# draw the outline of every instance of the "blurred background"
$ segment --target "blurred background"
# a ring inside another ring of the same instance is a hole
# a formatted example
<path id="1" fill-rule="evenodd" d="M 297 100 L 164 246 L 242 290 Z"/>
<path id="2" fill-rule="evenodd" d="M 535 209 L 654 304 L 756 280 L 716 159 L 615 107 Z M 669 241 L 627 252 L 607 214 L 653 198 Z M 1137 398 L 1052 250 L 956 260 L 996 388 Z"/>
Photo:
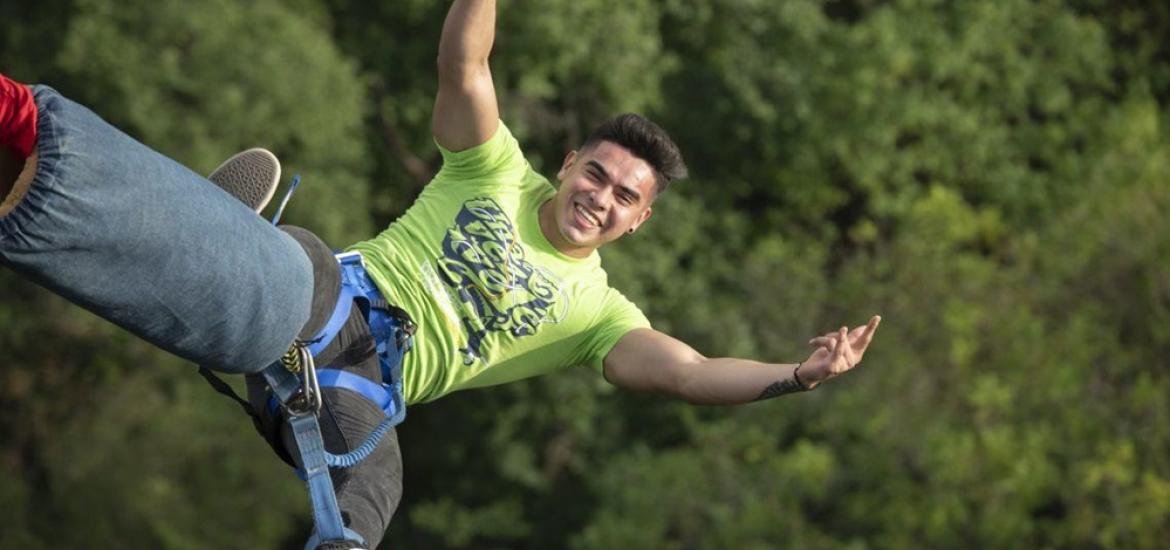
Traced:
<path id="1" fill-rule="evenodd" d="M 407 490 L 383 548 L 1156 548 L 1170 539 L 1170 217 L 1170 4 L 1140 0 L 501 0 L 493 68 L 503 115 L 536 168 L 551 177 L 567 152 L 604 118 L 629 109 L 649 115 L 677 137 L 694 175 L 664 194 L 647 229 L 603 252 L 612 283 L 641 305 L 655 325 L 706 353 L 793 362 L 805 357 L 808 337 L 881 313 L 885 319 L 862 369 L 815 392 L 736 408 L 694 407 L 652 396 L 618 393 L 587 368 L 414 406 L 401 430 Z M 327 0 L 0 0 L 0 70 L 21 81 L 48 83 L 153 147 L 205 174 L 238 149 L 265 145 L 306 180 L 287 217 L 340 247 L 373 235 L 407 207 L 440 163 L 428 127 L 435 82 L 434 59 L 447 2 Z M 237 407 L 208 388 L 192 368 L 3 270 L 0 275 L 0 483 L 0 548 L 300 548 L 311 525 L 303 485 L 267 449 Z"/>

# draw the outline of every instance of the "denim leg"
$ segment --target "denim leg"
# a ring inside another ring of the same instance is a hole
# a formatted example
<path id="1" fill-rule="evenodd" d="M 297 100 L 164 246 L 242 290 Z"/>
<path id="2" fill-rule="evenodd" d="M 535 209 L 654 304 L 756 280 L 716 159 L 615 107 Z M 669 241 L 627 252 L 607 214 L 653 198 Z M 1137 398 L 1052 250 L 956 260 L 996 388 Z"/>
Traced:
<path id="1" fill-rule="evenodd" d="M 206 179 L 127 136 L 84 107 L 65 98 L 49 87 L 39 86 L 33 90 L 38 107 L 37 173 L 24 200 L 0 220 L 0 263 L 161 348 L 189 360 L 223 372 L 256 372 L 280 357 L 308 319 L 313 288 L 312 270 L 307 256 L 292 239 Z"/>

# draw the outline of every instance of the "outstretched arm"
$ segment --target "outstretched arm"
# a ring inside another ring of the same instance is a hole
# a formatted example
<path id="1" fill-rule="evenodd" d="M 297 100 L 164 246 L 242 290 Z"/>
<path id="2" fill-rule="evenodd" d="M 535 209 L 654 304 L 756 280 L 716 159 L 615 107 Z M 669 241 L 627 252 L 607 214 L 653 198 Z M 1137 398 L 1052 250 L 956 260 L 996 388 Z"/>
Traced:
<path id="1" fill-rule="evenodd" d="M 495 132 L 498 126 L 499 112 L 488 60 L 494 40 L 496 5 L 495 0 L 456 0 L 450 9 L 444 23 L 439 47 L 438 64 L 439 83 L 432 120 L 432 132 L 440 146 L 453 151 L 464 150 L 486 142 Z"/>
<path id="2" fill-rule="evenodd" d="M 857 366 L 870 342 L 881 318 L 874 316 L 867 325 L 848 331 L 843 327 L 840 331 L 815 338 L 809 343 L 817 348 L 807 359 L 797 364 L 772 364 L 736 358 L 706 358 L 686 344 L 666 334 L 650 329 L 636 329 L 623 336 L 605 358 L 604 370 L 607 380 L 620 387 L 638 391 L 651 391 L 679 398 L 694 404 L 721 405 L 740 404 L 810 389 Z"/>

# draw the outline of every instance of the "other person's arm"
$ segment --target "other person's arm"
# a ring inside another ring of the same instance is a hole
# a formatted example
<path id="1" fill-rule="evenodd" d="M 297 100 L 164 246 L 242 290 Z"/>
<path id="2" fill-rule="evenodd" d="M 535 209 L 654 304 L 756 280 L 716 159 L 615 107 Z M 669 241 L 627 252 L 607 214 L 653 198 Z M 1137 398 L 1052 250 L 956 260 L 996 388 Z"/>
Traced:
<path id="1" fill-rule="evenodd" d="M 495 36 L 496 2 L 492 0 L 456 0 L 450 9 L 444 23 L 440 41 L 438 59 L 438 89 L 432 119 L 432 132 L 439 145 L 451 151 L 461 151 L 484 143 L 494 135 L 499 123 L 499 112 L 488 60 Z"/>
<path id="2" fill-rule="evenodd" d="M 808 342 L 816 348 L 808 358 L 797 364 L 773 364 L 737 358 L 706 358 L 686 344 L 664 333 L 649 329 L 632 330 L 621 338 L 604 360 L 604 375 L 612 383 L 623 388 L 638 391 L 650 391 L 678 398 L 694 404 L 717 405 L 741 404 L 814 388 L 823 382 L 855 368 L 861 360 L 880 322 L 880 317 L 874 316 L 868 324 L 849 331 L 843 326 L 839 331 L 814 338 Z"/>

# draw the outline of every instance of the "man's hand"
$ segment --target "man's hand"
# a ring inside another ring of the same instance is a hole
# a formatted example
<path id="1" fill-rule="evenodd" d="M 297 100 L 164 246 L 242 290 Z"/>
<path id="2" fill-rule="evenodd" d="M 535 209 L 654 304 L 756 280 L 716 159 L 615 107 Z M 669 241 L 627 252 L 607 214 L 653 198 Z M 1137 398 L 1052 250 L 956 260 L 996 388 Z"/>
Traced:
<path id="1" fill-rule="evenodd" d="M 811 339 L 808 344 L 816 348 L 812 353 L 801 365 L 798 375 L 801 382 L 811 389 L 824 382 L 854 368 L 859 364 L 881 321 L 881 317 L 874 315 L 866 325 L 860 326 L 850 331 L 843 327 L 836 331 Z"/>

